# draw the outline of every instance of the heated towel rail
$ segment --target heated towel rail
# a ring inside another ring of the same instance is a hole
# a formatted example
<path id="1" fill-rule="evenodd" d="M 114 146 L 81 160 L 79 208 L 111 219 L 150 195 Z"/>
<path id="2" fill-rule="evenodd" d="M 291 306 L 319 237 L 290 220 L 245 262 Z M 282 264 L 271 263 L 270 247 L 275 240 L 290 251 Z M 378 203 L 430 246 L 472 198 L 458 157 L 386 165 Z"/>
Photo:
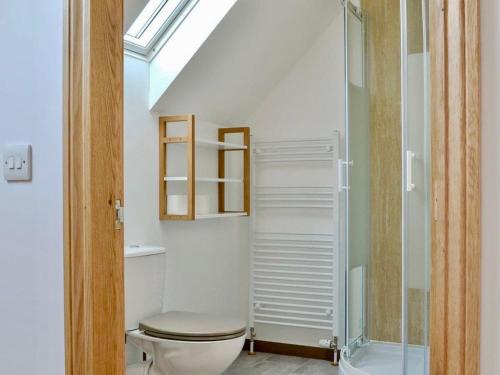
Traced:
<path id="1" fill-rule="evenodd" d="M 331 331 L 334 337 L 338 335 L 339 321 L 339 220 L 338 178 L 339 136 L 336 131 L 331 138 L 315 138 L 290 140 L 258 141 L 253 142 L 252 172 L 254 184 L 252 190 L 253 217 L 252 221 L 251 252 L 250 324 L 253 328 L 255 323 Z M 320 229 L 316 231 L 316 222 L 321 222 Z"/>

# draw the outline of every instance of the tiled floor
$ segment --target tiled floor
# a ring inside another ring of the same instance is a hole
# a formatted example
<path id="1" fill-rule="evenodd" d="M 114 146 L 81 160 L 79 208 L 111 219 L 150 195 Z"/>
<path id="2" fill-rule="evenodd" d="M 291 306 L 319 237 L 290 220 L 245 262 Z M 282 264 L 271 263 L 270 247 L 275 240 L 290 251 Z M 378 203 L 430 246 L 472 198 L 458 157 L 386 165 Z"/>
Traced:
<path id="1" fill-rule="evenodd" d="M 248 356 L 247 352 L 243 352 L 228 370 L 226 370 L 223 375 L 338 375 L 338 368 L 333 366 L 327 361 L 288 356 L 275 355 L 273 354 L 259 353 L 255 356 Z"/>

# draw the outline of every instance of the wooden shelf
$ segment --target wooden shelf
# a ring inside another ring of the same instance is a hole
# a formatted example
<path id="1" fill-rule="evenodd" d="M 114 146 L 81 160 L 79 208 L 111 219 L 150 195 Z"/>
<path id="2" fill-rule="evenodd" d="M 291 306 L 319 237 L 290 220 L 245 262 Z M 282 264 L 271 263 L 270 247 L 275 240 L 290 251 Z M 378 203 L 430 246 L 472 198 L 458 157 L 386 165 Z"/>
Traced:
<path id="1" fill-rule="evenodd" d="M 194 142 L 198 145 L 201 145 L 211 147 L 215 147 L 220 150 L 246 150 L 248 147 L 245 145 L 232 143 L 224 142 L 213 141 L 211 140 L 198 139 Z"/>
<path id="2" fill-rule="evenodd" d="M 198 219 L 215 219 L 220 218 L 239 217 L 247 216 L 249 215 L 245 212 L 231 212 L 227 213 L 219 213 L 207 214 L 199 215 L 201 214 L 196 214 L 195 218 Z"/>
<path id="3" fill-rule="evenodd" d="M 243 179 L 224 178 L 220 178 L 200 177 L 195 177 L 195 181 L 198 182 L 224 183 L 243 183 Z M 176 176 L 174 177 L 164 177 L 164 181 L 171 182 L 185 182 L 188 180 L 187 176 Z"/>
<path id="4" fill-rule="evenodd" d="M 193 220 L 248 216 L 250 212 L 250 131 L 249 127 L 228 128 L 218 128 L 218 140 L 197 139 L 195 135 L 195 116 L 191 115 L 169 116 L 162 116 L 159 120 L 159 172 L 160 176 L 159 199 L 159 212 L 160 220 Z M 219 212 L 205 215 L 195 215 L 196 182 L 218 183 L 218 192 L 217 196 Z M 218 152 L 218 177 L 196 177 L 195 157 L 197 148 L 201 146 L 215 148 Z M 187 213 L 183 215 L 176 215 L 168 214 L 168 183 L 181 182 L 186 183 L 187 205 Z M 186 176 L 168 176 L 167 157 L 167 148 L 174 144 L 185 144 L 185 148 L 180 152 L 185 152 L 187 169 Z M 225 202 L 225 189 L 226 183 L 234 183 L 241 184 L 242 188 L 243 212 L 226 211 Z M 242 152 L 242 178 L 226 178 L 225 173 L 226 152 Z M 186 136 L 169 136 L 167 129 L 170 123 L 184 123 L 186 128 Z M 231 134 L 241 134 L 243 139 L 243 144 L 225 142 L 225 136 Z"/>
<path id="5" fill-rule="evenodd" d="M 219 150 L 232 150 L 236 151 L 241 150 L 246 150 L 248 146 L 241 144 L 223 142 L 211 140 L 201 139 L 196 139 L 195 144 L 199 146 L 213 147 Z M 173 137 L 165 137 L 165 136 L 161 138 L 161 142 L 167 144 L 187 144 L 190 138 L 181 136 Z"/>

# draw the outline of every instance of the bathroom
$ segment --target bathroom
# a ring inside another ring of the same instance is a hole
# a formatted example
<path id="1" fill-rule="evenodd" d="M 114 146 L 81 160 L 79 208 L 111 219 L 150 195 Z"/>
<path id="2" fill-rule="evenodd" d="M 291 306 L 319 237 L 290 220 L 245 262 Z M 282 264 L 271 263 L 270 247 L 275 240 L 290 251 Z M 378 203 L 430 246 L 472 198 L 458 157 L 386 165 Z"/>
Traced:
<path id="1" fill-rule="evenodd" d="M 100 375 L 411 374 L 500 375 L 500 105 L 499 0 L 20 0 L 0 2 L 0 33 L 4 36 L 0 61 L 0 158 L 3 168 L 0 184 L 0 314 L 3 338 L 0 348 L 0 374 Z"/>
<path id="2" fill-rule="evenodd" d="M 179 1 L 125 1 L 124 111 L 125 295 L 127 374 L 221 374 L 321 373 L 340 374 L 427 374 L 428 292 L 430 134 L 428 130 L 427 1 L 405 1 L 407 19 L 402 23 L 400 1 L 373 2 L 318 0 L 270 0 Z M 204 324 L 223 325 L 232 341 L 212 336 L 213 342 L 229 344 L 225 349 L 200 349 L 200 337 L 187 337 L 176 331 L 177 342 L 188 342 L 185 347 L 152 348 L 159 337 L 172 331 L 162 325 Z M 154 321 L 160 335 L 149 341 L 145 332 L 160 311 L 165 319 Z M 182 352 L 177 362 L 171 357 L 176 348 Z"/>

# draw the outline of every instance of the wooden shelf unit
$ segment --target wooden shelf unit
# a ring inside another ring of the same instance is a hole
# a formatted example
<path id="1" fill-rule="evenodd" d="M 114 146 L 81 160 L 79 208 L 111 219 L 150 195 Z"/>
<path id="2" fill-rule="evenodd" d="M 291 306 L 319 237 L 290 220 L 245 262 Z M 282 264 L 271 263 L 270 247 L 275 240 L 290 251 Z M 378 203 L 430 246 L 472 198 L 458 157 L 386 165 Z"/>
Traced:
<path id="1" fill-rule="evenodd" d="M 218 141 L 202 139 L 196 139 L 195 134 L 196 121 L 195 115 L 163 116 L 159 117 L 159 214 L 160 220 L 190 220 L 248 216 L 250 212 L 250 131 L 249 127 L 223 128 L 218 128 Z M 206 214 L 196 214 L 196 182 L 218 183 L 218 212 Z M 196 177 L 196 147 L 215 147 L 218 151 L 218 177 Z M 187 211 L 186 215 L 168 214 L 168 182 L 185 182 L 187 194 Z M 168 146 L 174 144 L 186 144 L 187 174 L 180 176 L 168 176 L 167 153 Z M 225 205 L 225 183 L 242 184 L 243 194 L 243 211 L 227 211 Z M 226 152 L 243 152 L 243 179 L 225 178 Z M 186 123 L 186 136 L 168 136 L 168 123 Z M 226 134 L 243 134 L 243 144 L 225 142 Z"/>
<path id="2" fill-rule="evenodd" d="M 225 143 L 226 134 L 243 134 L 243 143 L 245 147 L 244 149 L 238 148 L 221 148 L 218 152 L 218 176 L 221 180 L 225 178 L 225 170 L 226 152 L 243 152 L 243 212 L 250 216 L 250 137 L 250 131 L 249 127 L 238 127 L 236 128 L 219 128 L 218 133 L 218 138 L 220 143 Z M 225 205 L 225 182 L 220 182 L 218 186 L 218 199 L 219 213 L 227 213 Z"/>

